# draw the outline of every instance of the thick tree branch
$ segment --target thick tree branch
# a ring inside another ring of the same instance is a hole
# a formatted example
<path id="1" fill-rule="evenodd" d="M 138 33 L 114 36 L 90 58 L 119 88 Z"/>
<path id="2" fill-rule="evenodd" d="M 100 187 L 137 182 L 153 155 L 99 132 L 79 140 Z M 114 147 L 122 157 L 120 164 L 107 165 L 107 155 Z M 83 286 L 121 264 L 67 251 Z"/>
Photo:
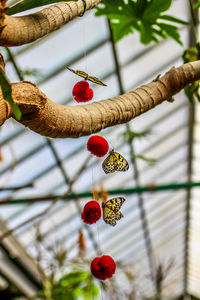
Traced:
<path id="1" fill-rule="evenodd" d="M 79 2 L 60 2 L 56 4 L 42 10 L 36 13 L 25 16 L 19 17 L 14 17 L 6 15 L 1 16 L 0 20 L 1 22 L 3 17 L 3 26 L 0 32 L 0 46 L 17 46 L 29 43 L 34 41 L 56 30 L 77 16 L 79 16 L 83 13 L 84 9 L 84 5 L 82 0 L 77 1 Z M 87 10 L 91 9 L 101 2 L 103 0 L 86 0 L 86 8 Z"/>
<path id="2" fill-rule="evenodd" d="M 185 64 L 177 68 L 170 69 L 163 77 L 159 77 L 150 83 L 140 87 L 135 90 L 123 95 L 90 104 L 73 106 L 65 106 L 57 104 L 50 100 L 40 91 L 38 87 L 28 82 L 23 82 L 12 84 L 13 100 L 19 105 L 22 115 L 20 122 L 39 134 L 55 138 L 78 137 L 88 135 L 92 133 L 100 131 L 105 128 L 119 124 L 125 123 L 145 112 L 160 104 L 165 100 L 170 100 L 172 96 L 176 94 L 188 84 L 200 79 L 200 61 Z M 0 97 L 0 124 L 12 115 L 12 110 L 8 103 L 5 102 L 1 92 Z"/>

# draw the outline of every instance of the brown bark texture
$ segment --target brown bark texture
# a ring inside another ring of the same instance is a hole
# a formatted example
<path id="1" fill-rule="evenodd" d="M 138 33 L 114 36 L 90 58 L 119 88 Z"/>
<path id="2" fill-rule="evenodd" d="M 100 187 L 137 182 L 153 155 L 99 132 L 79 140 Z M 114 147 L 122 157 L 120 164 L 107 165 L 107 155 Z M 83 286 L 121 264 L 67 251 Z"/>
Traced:
<path id="1" fill-rule="evenodd" d="M 84 5 L 82 0 L 77 1 L 79 2 L 60 2 L 47 8 L 43 9 L 38 12 L 25 16 L 16 17 L 5 15 L 1 15 L 0 19 L 3 23 L 3 26 L 0 31 L 0 46 L 17 46 L 26 44 L 34 41 L 58 29 L 62 26 L 70 21 L 77 16 L 80 16 L 84 11 Z M 86 0 L 86 9 L 89 10 L 99 4 L 103 0 Z"/>
<path id="2" fill-rule="evenodd" d="M 158 77 L 151 82 L 125 94 L 112 98 L 88 104 L 73 106 L 66 106 L 57 104 L 49 99 L 41 92 L 37 86 L 29 82 L 21 82 L 12 84 L 12 92 L 15 103 L 20 107 L 23 116 L 19 122 L 28 127 L 32 130 L 42 135 L 54 138 L 64 138 L 71 137 L 76 138 L 98 132 L 105 128 L 127 122 L 152 108 L 166 100 L 170 101 L 171 98 L 188 84 L 200 79 L 200 61 L 190 62 L 177 68 L 173 67 L 162 77 Z M 3 98 L 2 93 L 0 93 L 0 125 L 8 118 L 12 116 L 12 110 L 9 104 Z"/>

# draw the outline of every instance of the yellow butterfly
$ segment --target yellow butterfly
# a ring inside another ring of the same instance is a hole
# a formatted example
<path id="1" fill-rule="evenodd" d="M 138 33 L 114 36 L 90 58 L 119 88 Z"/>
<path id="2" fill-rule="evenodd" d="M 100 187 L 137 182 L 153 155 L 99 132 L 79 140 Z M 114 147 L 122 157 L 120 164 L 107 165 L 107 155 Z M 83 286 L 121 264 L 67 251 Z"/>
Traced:
<path id="1" fill-rule="evenodd" d="M 110 226 L 114 226 L 116 225 L 116 221 L 121 219 L 123 216 L 123 214 L 119 211 L 121 207 L 125 200 L 125 198 L 120 197 L 118 198 L 113 198 L 109 200 L 104 203 L 105 202 L 102 202 L 103 218 L 106 223 L 112 225 Z"/>
<path id="2" fill-rule="evenodd" d="M 117 171 L 121 171 L 123 172 L 128 170 L 129 169 L 129 165 L 125 158 L 121 155 L 113 150 L 111 150 L 108 157 L 103 161 L 102 167 L 105 173 L 111 173 Z"/>
<path id="3" fill-rule="evenodd" d="M 90 81 L 103 86 L 108 86 L 105 84 L 97 78 L 92 76 L 89 76 L 86 72 L 78 70 L 74 70 L 66 66 L 67 69 L 72 72 L 79 76 L 83 77 L 85 80 L 89 80 Z"/>

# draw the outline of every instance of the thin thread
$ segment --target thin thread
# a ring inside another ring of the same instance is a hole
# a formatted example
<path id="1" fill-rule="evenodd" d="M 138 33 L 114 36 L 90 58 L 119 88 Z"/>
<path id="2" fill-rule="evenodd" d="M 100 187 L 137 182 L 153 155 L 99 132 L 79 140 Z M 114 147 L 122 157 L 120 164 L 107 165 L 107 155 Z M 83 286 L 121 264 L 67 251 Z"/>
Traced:
<path id="1" fill-rule="evenodd" d="M 97 240 L 99 247 L 100 255 L 102 255 L 102 251 L 100 245 L 100 236 L 99 231 L 100 233 L 99 229 L 99 225 L 100 224 L 96 223 L 97 229 Z"/>
<path id="2" fill-rule="evenodd" d="M 85 72 L 88 73 L 87 69 L 87 59 L 86 42 L 86 36 L 87 28 L 86 30 L 86 25 L 84 22 L 83 27 L 83 48 L 85 64 Z M 101 256 L 102 254 L 102 253 L 100 245 L 100 240 L 99 227 L 98 223 L 96 223 L 97 233 L 97 242 L 100 254 Z M 92 166 L 91 170 L 92 174 L 92 191 L 94 188 L 94 169 Z M 103 287 L 99 286 L 101 298 L 101 300 L 103 300 L 103 297 L 102 288 Z M 92 120 L 90 120 L 90 136 L 93 132 L 92 131 Z M 92 294 L 92 298 L 94 299 L 94 294 Z"/>
<path id="3" fill-rule="evenodd" d="M 82 35 L 83 51 L 83 58 L 85 61 L 85 71 L 87 74 L 87 57 L 86 53 L 87 55 L 86 50 L 86 25 L 85 20 L 84 20 L 82 28 Z M 84 4 L 84 11 L 82 15 L 80 15 L 81 18 L 84 14 L 86 9 L 86 4 L 85 0 L 82 0 Z"/>
<path id="4" fill-rule="evenodd" d="M 99 248 L 100 254 L 102 257 L 102 251 L 100 245 L 100 238 L 99 229 L 99 225 L 100 224 L 96 223 L 97 233 L 97 241 Z M 101 300 L 103 300 L 103 296 L 102 289 L 100 286 Z"/>
<path id="5" fill-rule="evenodd" d="M 94 187 L 94 170 L 92 166 L 92 191 Z M 91 153 L 91 155 L 92 155 L 92 154 Z"/>
<path id="6" fill-rule="evenodd" d="M 98 248 L 100 253 L 98 254 L 102 255 L 102 252 L 100 246 L 100 237 L 98 223 L 96 223 L 97 236 L 97 240 Z M 91 171 L 92 173 L 92 191 L 94 188 L 94 171 L 93 166 Z M 102 290 L 101 286 L 99 286 L 101 298 L 101 300 L 103 300 L 103 297 Z M 92 294 L 92 296 L 93 300 L 94 300 L 94 294 Z M 96 200 L 95 198 L 94 200 Z"/>
<path id="7" fill-rule="evenodd" d="M 99 229 L 99 225 L 97 222 L 96 224 L 97 238 L 97 242 L 99 253 L 102 257 L 102 253 L 100 245 L 100 238 Z M 92 169 L 92 190 L 94 187 L 94 174 L 93 170 L 94 172 L 93 166 Z M 99 286 L 101 298 L 101 300 L 103 300 L 103 295 L 101 286 Z M 94 200 L 96 200 L 95 198 Z"/>
<path id="8" fill-rule="evenodd" d="M 109 150 L 113 150 L 114 148 L 113 144 L 112 143 L 109 139 L 107 139 L 108 141 L 109 146 Z"/>
<path id="9" fill-rule="evenodd" d="M 101 295 L 101 299 L 103 300 L 103 296 L 102 289 L 100 287 Z"/>
<path id="10" fill-rule="evenodd" d="M 86 24 L 84 21 L 83 26 L 83 54 L 85 62 L 85 72 L 88 73 L 87 62 L 87 58 L 86 43 L 86 35 L 87 37 L 86 32 L 87 29 L 86 28 Z"/>

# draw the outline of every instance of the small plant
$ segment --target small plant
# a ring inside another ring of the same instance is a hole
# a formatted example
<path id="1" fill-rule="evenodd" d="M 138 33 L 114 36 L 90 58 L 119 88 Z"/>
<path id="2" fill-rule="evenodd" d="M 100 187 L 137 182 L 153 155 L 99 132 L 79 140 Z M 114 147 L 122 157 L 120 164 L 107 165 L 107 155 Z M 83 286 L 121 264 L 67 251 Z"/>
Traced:
<path id="1" fill-rule="evenodd" d="M 94 283 L 91 273 L 83 270 L 74 269 L 68 273 L 62 276 L 58 281 L 54 282 L 46 281 L 44 284 L 44 288 L 39 294 L 37 298 L 34 298 L 34 300 L 44 299 L 47 300 L 78 300 L 76 299 L 83 300 L 95 300 L 99 293 L 99 289 Z"/>

